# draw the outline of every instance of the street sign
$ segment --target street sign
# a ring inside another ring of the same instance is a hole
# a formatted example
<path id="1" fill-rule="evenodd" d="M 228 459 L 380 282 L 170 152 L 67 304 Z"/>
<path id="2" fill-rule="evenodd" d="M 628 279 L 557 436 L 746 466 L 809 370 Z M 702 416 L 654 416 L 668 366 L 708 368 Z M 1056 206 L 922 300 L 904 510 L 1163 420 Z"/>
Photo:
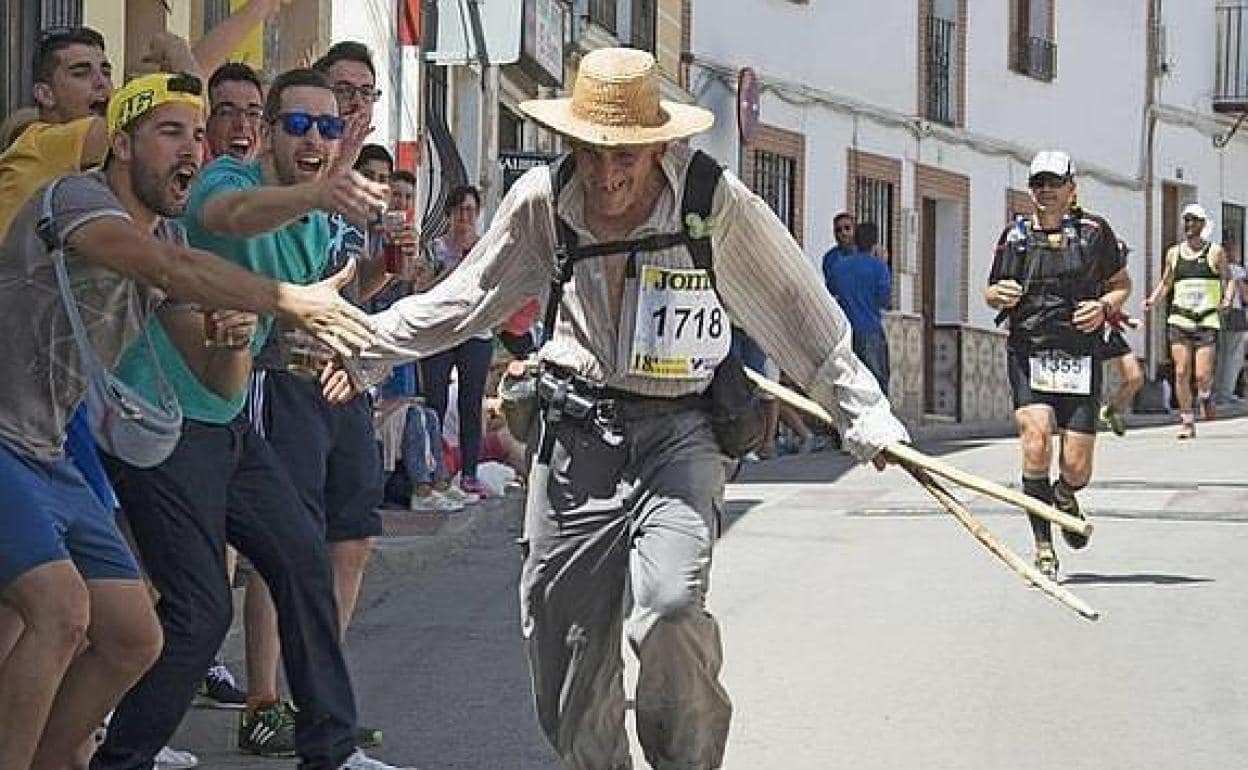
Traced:
<path id="1" fill-rule="evenodd" d="M 503 172 L 503 193 L 505 194 L 516 180 L 527 171 L 535 167 L 548 165 L 559 157 L 558 154 L 552 153 L 512 151 L 501 151 L 499 155 L 499 162 Z"/>

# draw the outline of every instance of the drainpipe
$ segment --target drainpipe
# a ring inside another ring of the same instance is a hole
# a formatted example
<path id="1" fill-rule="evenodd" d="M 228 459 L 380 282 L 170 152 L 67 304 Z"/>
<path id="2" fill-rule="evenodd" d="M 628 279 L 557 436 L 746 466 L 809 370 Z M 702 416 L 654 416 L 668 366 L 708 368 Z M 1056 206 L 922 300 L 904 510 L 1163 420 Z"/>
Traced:
<path id="1" fill-rule="evenodd" d="M 1144 200 L 1144 295 L 1152 289 L 1155 280 L 1154 273 L 1155 236 L 1154 231 L 1154 212 L 1155 204 L 1154 183 L 1156 116 L 1155 109 L 1160 70 L 1159 53 L 1159 27 L 1161 15 L 1161 0 L 1148 0 L 1147 21 L 1147 40 L 1144 114 L 1145 118 L 1141 174 Z M 1157 336 L 1154 320 L 1157 314 L 1153 311 L 1145 314 L 1145 339 L 1146 379 L 1151 380 L 1156 372 L 1158 353 Z"/>

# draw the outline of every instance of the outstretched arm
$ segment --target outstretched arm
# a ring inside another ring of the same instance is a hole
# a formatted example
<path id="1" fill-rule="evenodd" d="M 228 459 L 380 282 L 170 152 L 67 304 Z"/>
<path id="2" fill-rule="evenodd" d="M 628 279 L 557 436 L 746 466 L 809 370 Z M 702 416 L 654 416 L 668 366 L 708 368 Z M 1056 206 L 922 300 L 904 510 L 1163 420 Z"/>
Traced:
<path id="1" fill-rule="evenodd" d="M 219 67 L 228 61 L 231 55 L 254 29 L 279 12 L 282 6 L 292 0 L 252 0 L 204 34 L 193 46 L 193 52 L 205 77 L 209 76 Z"/>

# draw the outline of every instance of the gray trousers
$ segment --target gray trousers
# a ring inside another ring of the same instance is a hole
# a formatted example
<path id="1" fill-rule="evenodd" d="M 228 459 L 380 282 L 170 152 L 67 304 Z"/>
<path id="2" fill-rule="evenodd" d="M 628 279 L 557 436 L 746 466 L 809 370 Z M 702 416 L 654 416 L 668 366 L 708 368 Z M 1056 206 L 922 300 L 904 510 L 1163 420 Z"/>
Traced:
<path id="1" fill-rule="evenodd" d="M 574 770 L 626 770 L 632 767 L 626 733 L 621 638 L 625 632 L 640 662 L 635 704 L 638 736 L 648 762 L 657 770 L 711 770 L 721 766 L 732 704 L 717 677 L 723 660 L 718 625 L 705 606 L 713 539 L 716 535 L 726 469 L 704 412 L 697 410 L 646 414 L 621 406 L 625 437 L 619 446 L 610 446 L 588 429 L 565 423 L 553 429 L 557 441 L 549 467 L 533 463 L 525 521 L 526 556 L 520 584 L 522 618 L 540 724 L 567 768 Z M 626 594 L 631 594 L 632 608 L 625 624 Z"/>

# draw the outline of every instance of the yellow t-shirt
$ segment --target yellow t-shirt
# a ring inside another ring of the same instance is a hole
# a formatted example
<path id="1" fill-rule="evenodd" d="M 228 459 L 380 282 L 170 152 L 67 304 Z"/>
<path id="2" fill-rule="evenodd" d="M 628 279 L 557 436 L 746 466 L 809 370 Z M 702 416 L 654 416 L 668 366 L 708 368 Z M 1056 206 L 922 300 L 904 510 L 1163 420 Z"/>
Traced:
<path id="1" fill-rule="evenodd" d="M 32 194 L 45 184 L 63 175 L 79 171 L 85 140 L 96 118 L 88 117 L 61 124 L 54 124 L 38 121 L 31 124 L 0 157 L 0 238 L 4 237 L 16 213 Z"/>

